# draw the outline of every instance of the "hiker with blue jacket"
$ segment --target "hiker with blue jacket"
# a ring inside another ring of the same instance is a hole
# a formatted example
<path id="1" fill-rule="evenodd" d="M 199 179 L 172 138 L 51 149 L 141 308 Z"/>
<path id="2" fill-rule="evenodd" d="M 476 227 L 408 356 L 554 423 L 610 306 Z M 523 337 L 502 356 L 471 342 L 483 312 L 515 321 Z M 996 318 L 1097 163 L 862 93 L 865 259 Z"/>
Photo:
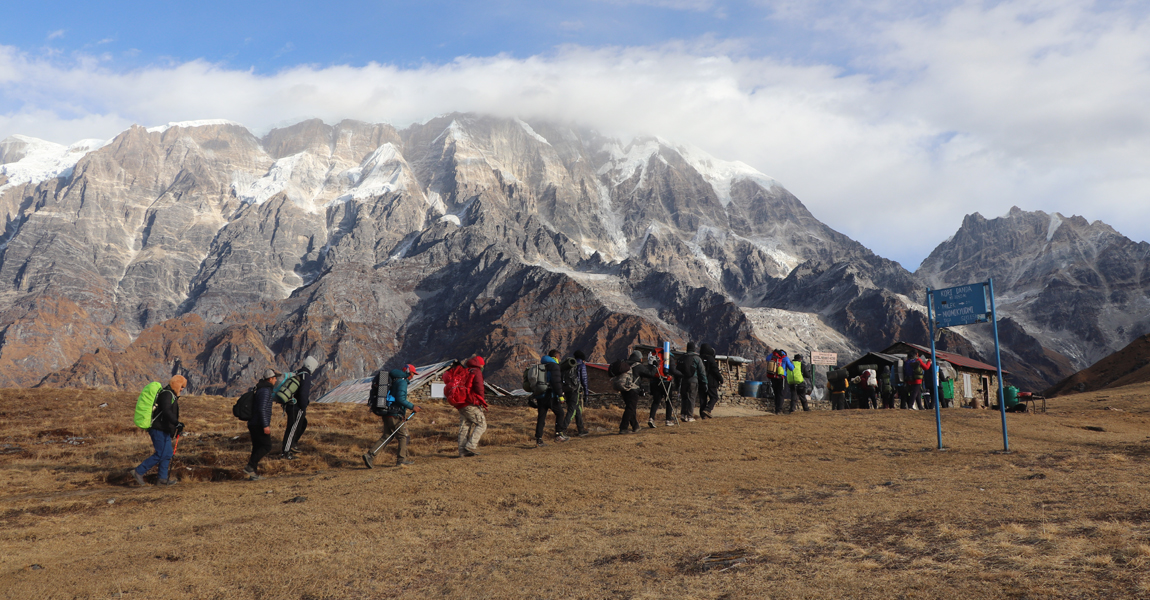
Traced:
<path id="1" fill-rule="evenodd" d="M 383 387 L 382 370 L 376 375 L 369 393 L 369 404 L 373 413 L 383 417 L 383 434 L 363 457 L 364 464 L 369 469 L 373 468 L 374 459 L 393 435 L 397 440 L 397 466 L 401 468 L 415 463 L 408 458 L 408 446 L 411 440 L 406 425 L 408 409 L 416 413 L 422 410 L 407 399 L 409 380 L 418 373 L 413 365 L 408 364 L 404 369 L 392 369 L 388 374 L 389 381 L 386 388 Z M 392 399 L 389 405 L 385 399 L 389 393 Z"/>
<path id="2" fill-rule="evenodd" d="M 174 452 L 172 440 L 182 426 L 179 420 L 178 397 L 187 384 L 186 378 L 180 375 L 174 375 L 168 385 L 162 388 L 155 398 L 155 410 L 158 414 L 152 422 L 151 427 L 147 430 L 155 452 L 130 472 L 140 486 L 146 485 L 143 476 L 153 467 L 158 466 L 158 485 L 165 486 L 175 485 L 177 480 L 169 476 L 169 468 Z"/>
<path id="3" fill-rule="evenodd" d="M 251 416 L 248 421 L 248 428 L 252 444 L 252 448 L 248 463 L 243 470 L 248 479 L 253 481 L 263 479 L 258 473 L 258 464 L 271 450 L 272 446 L 271 435 L 271 421 L 273 397 L 273 390 L 281 374 L 270 368 L 264 371 L 263 376 L 257 383 L 252 404 Z"/>

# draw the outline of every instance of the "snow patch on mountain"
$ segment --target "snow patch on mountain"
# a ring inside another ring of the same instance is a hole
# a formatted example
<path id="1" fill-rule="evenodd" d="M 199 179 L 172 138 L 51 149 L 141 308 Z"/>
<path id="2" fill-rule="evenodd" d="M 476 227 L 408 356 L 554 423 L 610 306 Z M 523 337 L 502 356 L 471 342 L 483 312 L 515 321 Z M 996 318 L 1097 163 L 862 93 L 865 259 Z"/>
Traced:
<path id="1" fill-rule="evenodd" d="M 7 182 L 0 187 L 0 192 L 19 185 L 35 184 L 57 177 L 70 175 L 77 162 L 87 154 L 104 146 L 109 141 L 94 139 L 86 139 L 67 146 L 39 139 L 21 135 L 13 135 L 0 142 L 0 157 L 3 157 L 4 164 L 0 164 L 0 175 L 7 177 Z"/>
<path id="2" fill-rule="evenodd" d="M 675 150 L 711 185 L 723 206 L 726 207 L 731 201 L 730 189 L 734 182 L 745 179 L 753 181 L 766 189 L 778 185 L 776 180 L 758 171 L 745 163 L 738 161 L 725 161 L 717 159 L 699 148 L 687 145 L 688 146 L 676 146 Z"/>
<path id="3" fill-rule="evenodd" d="M 175 122 L 170 122 L 166 125 L 150 127 L 145 130 L 149 133 L 163 133 L 172 128 L 191 128 L 204 126 L 223 125 L 233 125 L 243 127 L 240 123 L 224 119 L 207 119 L 205 120 L 198 120 Z"/>
<path id="4" fill-rule="evenodd" d="M 537 133 L 528 123 L 517 118 L 516 117 L 515 122 L 530 136 L 544 144 L 551 146 L 550 142 L 545 138 Z"/>
<path id="5" fill-rule="evenodd" d="M 253 178 L 250 173 L 241 171 L 234 172 L 232 178 L 232 187 L 238 199 L 249 204 L 261 205 L 272 197 L 286 190 L 292 181 L 292 174 L 298 163 L 303 159 L 306 152 L 301 152 L 296 154 L 279 159 L 270 167 L 267 174 L 259 178 Z"/>
<path id="6" fill-rule="evenodd" d="M 618 143 L 610 142 L 602 148 L 610 155 L 610 159 L 598 170 L 597 175 L 602 176 L 607 175 L 610 179 L 612 187 L 616 187 L 622 183 L 632 178 L 636 171 L 640 171 L 639 181 L 636 185 L 636 189 L 645 185 L 648 165 L 651 158 L 658 154 L 662 145 L 660 141 L 655 139 L 633 143 L 624 148 L 620 147 Z"/>
<path id="7" fill-rule="evenodd" d="M 1050 223 L 1048 229 L 1046 238 L 1047 242 L 1051 242 L 1055 233 L 1063 223 L 1061 215 L 1057 213 L 1053 213 L 1050 217 Z"/>
<path id="8" fill-rule="evenodd" d="M 390 142 L 384 144 L 375 150 L 364 162 L 358 171 L 362 174 L 351 194 L 352 199 L 360 200 L 382 196 L 386 194 L 396 192 L 406 188 L 408 182 L 405 172 L 405 162 L 396 147 Z"/>

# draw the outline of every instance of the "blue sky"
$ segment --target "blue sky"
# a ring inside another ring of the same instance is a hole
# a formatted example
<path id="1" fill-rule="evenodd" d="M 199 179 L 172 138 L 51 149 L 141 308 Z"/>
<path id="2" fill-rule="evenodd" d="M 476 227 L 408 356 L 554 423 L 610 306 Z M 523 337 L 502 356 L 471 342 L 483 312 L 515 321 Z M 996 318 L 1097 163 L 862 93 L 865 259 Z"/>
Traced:
<path id="1" fill-rule="evenodd" d="M 580 2 L 214 2 L 24 2 L 6 7 L 0 26 L 0 139 L 18 133 L 65 144 L 84 138 L 109 139 L 134 123 L 150 126 L 173 121 L 227 118 L 260 132 L 311 117 L 388 122 L 400 127 L 455 110 L 578 123 L 624 139 L 641 133 L 696 146 L 722 159 L 743 161 L 782 182 L 821 220 L 912 270 L 972 212 L 998 217 L 1013 207 L 1100 219 L 1136 240 L 1150 240 L 1150 112 L 1145 109 L 1150 92 L 1150 3 L 1118 0 L 862 1 L 595 0 Z"/>

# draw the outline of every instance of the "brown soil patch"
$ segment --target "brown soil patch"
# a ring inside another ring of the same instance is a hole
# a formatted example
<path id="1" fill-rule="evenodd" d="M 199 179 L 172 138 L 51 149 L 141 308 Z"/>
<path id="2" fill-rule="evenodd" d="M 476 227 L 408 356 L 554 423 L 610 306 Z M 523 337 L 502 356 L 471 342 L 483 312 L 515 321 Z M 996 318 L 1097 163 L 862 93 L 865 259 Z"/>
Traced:
<path id="1" fill-rule="evenodd" d="M 945 453 L 935 450 L 933 413 L 922 411 L 843 411 L 723 418 L 616 436 L 618 409 L 590 409 L 593 436 L 533 449 L 534 410 L 493 407 L 480 458 L 454 459 L 457 419 L 450 407 L 432 406 L 412 421 L 414 467 L 364 469 L 359 457 L 378 436 L 380 422 L 360 406 L 313 406 L 300 460 L 264 462 L 268 479 L 257 482 L 235 480 L 248 452 L 246 428 L 230 416 L 231 398 L 189 397 L 181 401 L 186 430 L 172 472 L 183 481 L 173 489 L 131 487 L 126 471 L 150 453 L 150 442 L 131 423 L 133 395 L 79 390 L 0 390 L 0 591 L 11 598 L 767 598 L 1130 598 L 1150 595 L 1150 490 L 1150 384 L 1052 400 L 1047 414 L 1008 414 L 1012 453 L 1003 453 L 998 413 L 951 408 L 943 412 Z"/>

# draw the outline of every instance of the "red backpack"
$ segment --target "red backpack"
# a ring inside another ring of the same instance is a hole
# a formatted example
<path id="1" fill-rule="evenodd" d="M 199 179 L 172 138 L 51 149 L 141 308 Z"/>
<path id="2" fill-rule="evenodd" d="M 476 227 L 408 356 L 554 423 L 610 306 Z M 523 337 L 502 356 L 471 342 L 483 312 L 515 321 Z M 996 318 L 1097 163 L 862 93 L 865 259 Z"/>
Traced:
<path id="1" fill-rule="evenodd" d="M 458 364 L 448 369 L 441 378 L 445 385 L 444 392 L 445 399 L 454 407 L 458 409 L 469 405 L 470 390 L 474 381 L 474 374 L 462 365 Z"/>

